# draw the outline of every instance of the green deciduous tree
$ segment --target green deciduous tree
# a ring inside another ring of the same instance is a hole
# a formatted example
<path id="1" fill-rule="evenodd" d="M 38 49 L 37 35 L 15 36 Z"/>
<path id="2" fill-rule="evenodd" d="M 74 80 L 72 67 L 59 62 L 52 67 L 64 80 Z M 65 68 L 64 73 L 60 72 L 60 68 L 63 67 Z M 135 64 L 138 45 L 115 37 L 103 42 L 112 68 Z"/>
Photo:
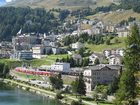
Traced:
<path id="1" fill-rule="evenodd" d="M 118 89 L 119 78 L 114 78 L 114 79 L 110 85 L 109 84 L 108 92 L 109 96 L 111 94 L 117 93 L 116 92 Z"/>
<path id="2" fill-rule="evenodd" d="M 9 66 L 5 63 L 0 62 L 0 77 L 6 77 L 10 70 Z"/>
<path id="3" fill-rule="evenodd" d="M 110 39 L 107 39 L 106 41 L 106 45 L 110 45 L 111 43 L 110 44 Z"/>
<path id="4" fill-rule="evenodd" d="M 62 100 L 61 99 L 63 98 L 62 93 L 61 91 L 57 91 L 56 94 L 55 98 L 58 99 Z"/>
<path id="5" fill-rule="evenodd" d="M 50 78 L 50 82 L 53 88 L 54 89 L 58 89 L 59 90 L 63 88 L 63 81 L 61 75 L 62 74 L 59 74 L 55 76 L 51 76 Z"/>
<path id="6" fill-rule="evenodd" d="M 73 101 L 72 100 L 71 105 L 82 105 L 82 103 L 78 101 Z"/>

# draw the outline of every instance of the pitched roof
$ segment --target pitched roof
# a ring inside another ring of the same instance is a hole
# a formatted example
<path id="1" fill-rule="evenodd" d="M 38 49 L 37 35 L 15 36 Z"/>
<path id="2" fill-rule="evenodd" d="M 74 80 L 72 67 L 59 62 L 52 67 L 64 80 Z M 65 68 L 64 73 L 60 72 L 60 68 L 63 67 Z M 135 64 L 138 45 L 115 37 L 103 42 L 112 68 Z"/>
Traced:
<path id="1" fill-rule="evenodd" d="M 104 68 L 108 68 L 112 70 L 119 70 L 123 67 L 120 65 L 98 65 L 96 66 L 91 66 L 87 69 L 96 70 L 103 70 Z"/>

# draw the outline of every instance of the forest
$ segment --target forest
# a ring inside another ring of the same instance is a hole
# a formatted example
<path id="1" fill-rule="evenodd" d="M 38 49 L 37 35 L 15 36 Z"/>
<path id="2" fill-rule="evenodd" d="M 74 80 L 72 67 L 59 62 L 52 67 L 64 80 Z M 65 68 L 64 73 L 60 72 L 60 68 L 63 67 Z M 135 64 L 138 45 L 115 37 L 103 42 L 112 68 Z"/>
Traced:
<path id="1" fill-rule="evenodd" d="M 11 7 L 1 7 L 0 10 L 0 40 L 11 40 L 12 36 L 15 36 L 17 32 L 18 32 L 21 28 L 23 33 L 33 32 L 40 33 L 48 33 L 52 30 L 56 29 L 56 27 L 60 25 L 60 24 L 59 20 L 54 17 L 54 14 L 49 11 L 47 11 L 44 9 L 40 8 L 32 9 L 28 7 L 27 8 L 23 8 L 17 7 L 19 8 Z"/>

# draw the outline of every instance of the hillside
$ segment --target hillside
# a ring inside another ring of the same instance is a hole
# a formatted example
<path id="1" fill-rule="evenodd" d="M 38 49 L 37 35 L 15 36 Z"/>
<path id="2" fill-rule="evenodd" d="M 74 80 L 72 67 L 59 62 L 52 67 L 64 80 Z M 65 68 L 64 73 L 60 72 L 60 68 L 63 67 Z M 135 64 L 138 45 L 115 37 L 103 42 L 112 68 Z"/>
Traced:
<path id="1" fill-rule="evenodd" d="M 122 20 L 126 20 L 130 17 L 134 17 L 139 20 L 140 20 L 140 14 L 135 12 L 132 10 L 125 10 L 123 11 L 117 11 L 105 13 L 100 13 L 90 16 L 86 17 L 89 19 L 96 19 L 97 18 L 105 22 L 118 23 L 122 21 Z"/>
<path id="2" fill-rule="evenodd" d="M 98 52 L 102 53 L 104 50 L 108 49 L 112 49 L 125 48 L 125 46 L 126 38 L 117 38 L 119 41 L 119 43 L 114 43 L 115 38 L 111 40 L 111 45 L 101 44 L 100 45 L 90 44 L 86 43 L 86 47 L 91 51 L 94 52 Z"/>
<path id="3" fill-rule="evenodd" d="M 93 8 L 97 7 L 98 6 L 106 6 L 110 4 L 111 2 L 112 4 L 112 0 L 16 0 L 12 2 L 7 4 L 7 6 L 26 7 L 28 6 L 33 8 L 37 8 L 37 7 L 49 9 L 54 8 L 70 9 L 75 9 L 87 6 L 89 6 Z"/>

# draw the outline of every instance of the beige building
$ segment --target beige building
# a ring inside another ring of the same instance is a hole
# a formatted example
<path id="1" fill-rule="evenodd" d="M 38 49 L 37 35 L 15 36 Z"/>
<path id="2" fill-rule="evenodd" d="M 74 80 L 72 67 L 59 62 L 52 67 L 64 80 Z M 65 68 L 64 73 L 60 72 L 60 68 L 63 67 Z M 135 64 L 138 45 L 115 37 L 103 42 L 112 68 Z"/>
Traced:
<path id="1" fill-rule="evenodd" d="M 127 28 L 121 28 L 123 29 L 118 29 L 117 32 L 118 37 L 125 37 L 129 36 L 130 32 Z"/>
<path id="2" fill-rule="evenodd" d="M 106 25 L 105 30 L 107 32 L 111 33 L 115 32 L 115 25 L 113 25 L 109 24 L 111 25 Z"/>
<path id="3" fill-rule="evenodd" d="M 96 85 L 99 84 L 108 84 L 112 82 L 114 78 L 114 77 L 118 77 L 120 75 L 121 69 L 122 67 L 118 65 L 99 65 L 95 66 L 92 66 L 85 70 L 83 74 L 84 74 L 86 87 L 87 91 L 87 92 L 91 92 Z"/>
<path id="4" fill-rule="evenodd" d="M 33 58 L 36 58 L 41 59 L 42 57 L 42 55 L 44 55 L 48 54 L 51 50 L 52 48 L 49 46 L 40 45 L 36 45 L 32 47 L 33 54 Z"/>
<path id="5" fill-rule="evenodd" d="M 37 46 L 32 47 L 33 54 L 33 58 L 37 58 L 40 59 L 42 54 L 43 56 L 45 54 L 45 50 L 44 46 L 40 45 L 35 45 Z"/>

